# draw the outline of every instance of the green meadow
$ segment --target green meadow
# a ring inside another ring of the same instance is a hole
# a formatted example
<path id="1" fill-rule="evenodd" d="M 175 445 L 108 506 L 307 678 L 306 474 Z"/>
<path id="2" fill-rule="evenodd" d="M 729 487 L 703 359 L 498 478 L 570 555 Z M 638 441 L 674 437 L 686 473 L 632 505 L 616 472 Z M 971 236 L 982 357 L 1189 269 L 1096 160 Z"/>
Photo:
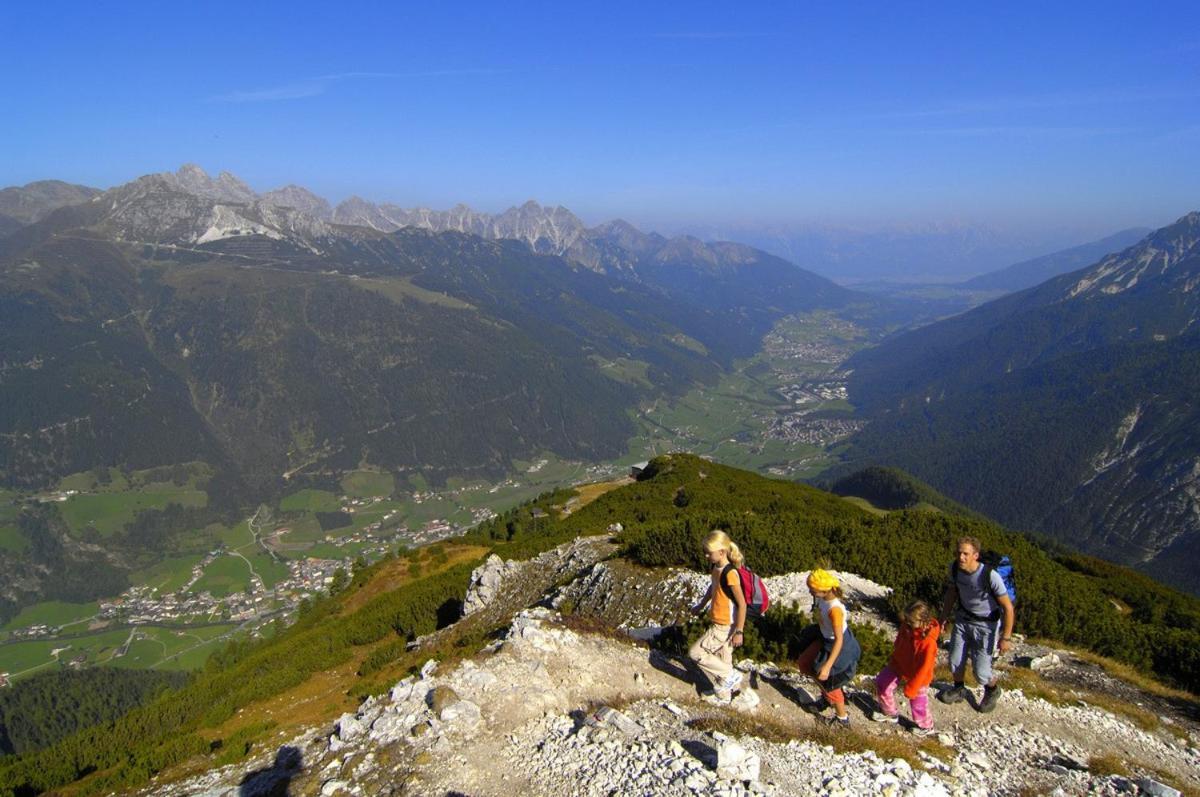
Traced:
<path id="1" fill-rule="evenodd" d="M 395 488 L 394 478 L 391 473 L 372 471 L 358 470 L 345 474 L 341 481 L 341 486 L 345 494 L 354 497 L 360 497 L 391 496 Z"/>
<path id="2" fill-rule="evenodd" d="M 89 526 L 94 526 L 101 536 L 108 537 L 119 532 L 142 511 L 148 509 L 162 509 L 170 503 L 174 503 L 189 507 L 201 507 L 207 505 L 207 494 L 201 490 L 185 487 L 161 486 L 154 488 L 142 488 L 124 491 L 77 495 L 60 504 L 62 515 L 72 533 L 78 536 Z"/>
<path id="3" fill-rule="evenodd" d="M 131 628 L 113 629 L 61 640 L 42 640 L 0 644 L 0 672 L 8 672 L 11 676 L 26 677 L 40 671 L 59 667 L 83 653 L 89 665 L 103 665 L 127 668 L 150 668 L 176 670 L 192 670 L 200 668 L 211 653 L 224 645 L 229 634 L 237 629 L 237 624 L 220 624 L 212 626 L 174 629 L 151 627 L 140 627 L 133 631 L 134 639 L 124 656 L 116 655 L 131 637 Z M 57 660 L 50 652 L 64 647 Z"/>
<path id="4" fill-rule="evenodd" d="M 206 567 L 203 574 L 191 588 L 196 593 L 207 591 L 218 599 L 235 592 L 246 590 L 250 583 L 250 565 L 241 557 L 231 554 L 225 554 L 218 557 Z"/>
<path id="5" fill-rule="evenodd" d="M 14 630 L 40 624 L 59 626 L 84 620 L 95 615 L 99 608 L 96 602 L 76 604 L 57 601 L 46 601 L 25 608 L 3 628 L 7 630 Z"/>
<path id="6" fill-rule="evenodd" d="M 151 587 L 161 594 L 176 592 L 184 586 L 192 577 L 192 568 L 204 558 L 204 554 L 193 554 L 164 560 L 150 567 L 131 573 L 130 580 L 133 585 Z"/>
<path id="7" fill-rule="evenodd" d="M 341 507 L 338 497 L 329 491 L 311 489 L 304 489 L 290 495 L 281 500 L 279 507 L 282 512 L 337 512 Z"/>

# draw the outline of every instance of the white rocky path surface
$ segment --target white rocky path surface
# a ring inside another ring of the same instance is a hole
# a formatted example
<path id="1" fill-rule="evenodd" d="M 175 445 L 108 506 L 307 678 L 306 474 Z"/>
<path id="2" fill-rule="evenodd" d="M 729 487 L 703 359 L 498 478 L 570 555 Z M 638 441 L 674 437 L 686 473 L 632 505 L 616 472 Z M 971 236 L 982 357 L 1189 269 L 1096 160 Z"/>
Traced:
<path id="1" fill-rule="evenodd" d="M 329 727 L 310 730 L 260 759 L 171 785 L 157 784 L 149 793 L 168 795 L 229 795 L 280 794 L 337 795 L 658 795 L 824 794 L 828 795 L 1175 794 L 1152 777 L 1171 779 L 1188 789 L 1200 789 L 1200 755 L 1195 742 L 1144 729 L 1090 705 L 1057 707 L 1013 690 L 1005 693 L 996 712 L 984 717 L 965 705 L 934 707 L 940 741 L 914 739 L 900 727 L 871 724 L 855 705 L 853 733 L 821 732 L 793 698 L 795 688 L 810 688 L 790 675 L 768 679 L 776 669 L 744 662 L 759 707 L 742 711 L 700 703 L 695 686 L 680 664 L 617 636 L 577 632 L 563 616 L 542 607 L 518 613 L 506 637 L 458 666 L 441 670 L 435 662 Z M 1126 761 L 1131 777 L 1089 771 L 1087 766 L 1105 755 Z"/>

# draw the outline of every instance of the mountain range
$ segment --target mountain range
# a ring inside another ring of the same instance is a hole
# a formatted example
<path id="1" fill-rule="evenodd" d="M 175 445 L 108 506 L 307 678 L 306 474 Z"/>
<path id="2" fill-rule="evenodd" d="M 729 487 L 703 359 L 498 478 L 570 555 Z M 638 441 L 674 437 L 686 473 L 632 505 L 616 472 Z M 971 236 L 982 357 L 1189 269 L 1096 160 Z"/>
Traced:
<path id="1" fill-rule="evenodd" d="M 1084 550 L 1141 567 L 1170 582 L 1195 591 L 1200 583 L 1189 563 L 1200 548 L 1200 410 L 1194 401 L 1200 390 L 1200 213 L 1193 213 L 1090 266 L 989 303 L 961 315 L 887 339 L 879 347 L 861 352 L 848 362 L 850 399 L 873 420 L 851 446 L 850 459 L 903 467 L 956 500 L 1012 526 L 1040 531 Z"/>
<path id="2" fill-rule="evenodd" d="M 347 202 L 333 210 L 295 185 L 259 196 L 228 172 L 212 179 L 196 166 L 148 176 L 55 210 L 0 240 L 0 334 L 4 354 L 0 422 L 0 483 L 44 487 L 65 474 L 122 461 L 136 468 L 202 458 L 233 469 L 257 488 L 278 483 L 282 474 L 365 462 L 438 474 L 500 472 L 510 460 L 545 451 L 592 460 L 616 455 L 633 431 L 626 413 L 640 398 L 709 381 L 734 358 L 755 352 L 760 337 L 780 315 L 815 307 L 844 307 L 857 299 L 850 291 L 747 246 L 647 235 L 620 221 L 587 231 L 570 212 L 530 204 L 486 223 L 487 237 L 450 229 L 472 214 L 427 215 L 431 229 L 409 226 L 394 229 L 348 224 Z"/>

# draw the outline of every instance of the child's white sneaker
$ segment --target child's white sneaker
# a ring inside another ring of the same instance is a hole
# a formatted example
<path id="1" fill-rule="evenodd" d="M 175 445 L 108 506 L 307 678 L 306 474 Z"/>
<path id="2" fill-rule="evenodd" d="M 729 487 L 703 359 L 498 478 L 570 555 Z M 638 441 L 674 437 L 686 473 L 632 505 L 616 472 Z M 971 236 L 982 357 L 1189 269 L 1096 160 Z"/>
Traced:
<path id="1" fill-rule="evenodd" d="M 871 715 L 871 720 L 879 723 L 898 724 L 899 720 L 898 715 L 894 715 L 888 714 L 882 711 L 874 711 Z"/>
<path id="2" fill-rule="evenodd" d="M 743 679 L 743 674 L 735 669 L 730 675 L 725 678 L 721 684 L 721 688 L 729 692 L 737 691 L 741 684 Z"/>
<path id="3" fill-rule="evenodd" d="M 713 693 L 704 695 L 701 698 L 703 702 L 713 705 L 720 706 L 730 706 L 732 699 L 732 695 L 729 690 L 721 689 L 716 689 Z"/>

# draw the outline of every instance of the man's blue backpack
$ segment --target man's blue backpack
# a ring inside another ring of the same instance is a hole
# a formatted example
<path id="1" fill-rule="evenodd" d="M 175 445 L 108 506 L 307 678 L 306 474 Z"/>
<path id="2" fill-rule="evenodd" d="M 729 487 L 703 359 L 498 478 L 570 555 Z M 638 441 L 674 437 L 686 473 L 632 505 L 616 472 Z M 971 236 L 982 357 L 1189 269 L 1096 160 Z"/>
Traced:
<path id="1" fill-rule="evenodd" d="M 1017 592 L 1015 583 L 1014 568 L 1009 556 L 992 551 L 986 551 L 980 554 L 980 561 L 984 567 L 995 571 L 1001 576 L 1010 600 L 1015 604 L 1017 600 Z M 991 575 L 985 574 L 985 579 L 989 579 Z"/>

